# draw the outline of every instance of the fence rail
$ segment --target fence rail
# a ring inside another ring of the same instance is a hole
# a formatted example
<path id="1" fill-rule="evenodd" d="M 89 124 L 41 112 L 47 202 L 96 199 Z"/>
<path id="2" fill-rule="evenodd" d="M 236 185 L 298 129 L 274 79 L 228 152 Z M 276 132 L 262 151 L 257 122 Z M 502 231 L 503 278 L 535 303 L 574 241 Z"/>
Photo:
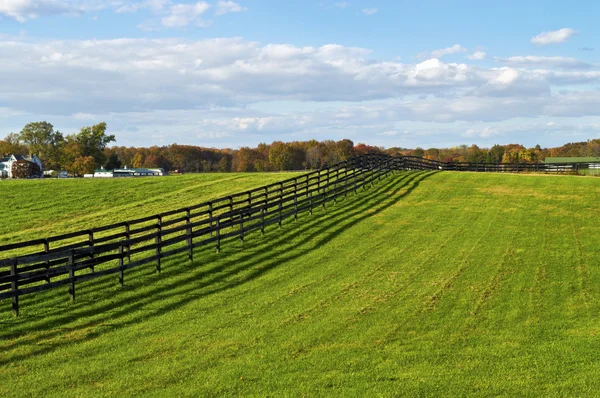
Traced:
<path id="1" fill-rule="evenodd" d="M 123 286 L 125 271 L 153 262 L 157 273 L 161 271 L 161 259 L 185 252 L 193 262 L 195 248 L 211 244 L 219 251 L 223 240 L 237 236 L 242 242 L 248 233 L 258 230 L 264 233 L 266 227 L 275 224 L 281 225 L 283 220 L 307 211 L 312 214 L 314 208 L 336 200 L 398 170 L 439 170 L 489 172 L 547 172 L 558 173 L 579 171 L 583 164 L 481 164 L 449 163 L 409 156 L 392 157 L 380 154 L 366 154 L 326 168 L 250 190 L 191 206 L 136 219 L 40 239 L 0 246 L 0 300 L 11 298 L 13 313 L 19 314 L 19 296 L 68 285 L 71 300 L 75 300 L 76 283 L 111 274 L 118 274 L 118 281 Z M 600 168 L 600 164 L 586 164 L 588 169 Z"/>

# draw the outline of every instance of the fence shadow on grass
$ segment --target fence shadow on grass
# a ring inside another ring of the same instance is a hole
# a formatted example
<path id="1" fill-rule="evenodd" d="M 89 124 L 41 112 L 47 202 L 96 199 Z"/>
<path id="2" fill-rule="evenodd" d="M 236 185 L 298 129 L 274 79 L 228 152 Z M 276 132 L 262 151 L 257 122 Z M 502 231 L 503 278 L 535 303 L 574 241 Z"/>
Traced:
<path id="1" fill-rule="evenodd" d="M 325 211 L 316 212 L 313 217 L 304 212 L 297 223 L 289 222 L 276 232 L 271 230 L 262 237 L 256 233 L 251 236 L 256 246 L 247 245 L 238 252 L 234 245 L 225 245 L 222 254 L 207 253 L 211 248 L 197 251 L 196 260 L 191 264 L 182 257 L 165 263 L 165 273 L 154 278 L 161 280 L 148 285 L 139 284 L 123 288 L 129 292 L 116 292 L 114 301 L 107 303 L 105 298 L 98 304 L 84 300 L 65 306 L 69 309 L 65 313 L 59 308 L 39 315 L 39 322 L 27 315 L 4 322 L 0 336 L 3 340 L 17 339 L 13 344 L 8 346 L 0 359 L 2 365 L 51 352 L 74 342 L 70 339 L 55 339 L 66 331 L 73 332 L 96 329 L 87 333 L 81 340 L 91 340 L 105 333 L 138 323 L 145 318 L 162 315 L 178 309 L 191 302 L 236 287 L 260 277 L 271 270 L 304 255 L 305 251 L 280 249 L 294 236 L 293 247 L 309 243 L 315 246 L 323 245 L 331 241 L 348 229 L 364 220 L 374 216 L 392 206 L 415 190 L 420 183 L 437 172 L 414 172 L 401 174 L 375 183 L 375 187 L 342 201 L 336 205 L 329 203 Z M 85 295 L 98 289 L 106 292 L 111 292 L 110 285 L 114 284 L 114 278 L 108 277 L 87 283 Z M 53 290 L 40 294 L 36 301 L 46 300 L 45 306 L 55 300 L 63 301 L 64 292 Z M 10 351 L 21 346 L 39 344 L 43 346 L 28 353 L 10 356 Z M 155 304 L 165 302 L 155 309 L 134 315 L 150 303 Z M 240 273 L 248 273 L 237 280 L 226 282 Z M 213 266 L 206 260 L 217 259 L 217 264 Z M 278 255 L 274 257 L 273 252 L 277 248 Z M 203 270 L 198 269 L 206 266 L 210 268 Z"/>

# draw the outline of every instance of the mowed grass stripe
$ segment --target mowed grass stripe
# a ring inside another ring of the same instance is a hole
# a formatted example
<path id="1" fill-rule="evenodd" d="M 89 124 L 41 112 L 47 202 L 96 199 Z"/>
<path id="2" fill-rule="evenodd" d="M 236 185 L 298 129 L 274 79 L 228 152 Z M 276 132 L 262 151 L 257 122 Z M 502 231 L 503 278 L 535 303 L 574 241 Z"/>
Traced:
<path id="1" fill-rule="evenodd" d="M 118 288 L 114 277 L 83 283 L 76 303 L 68 304 L 66 292 L 55 291 L 23 298 L 23 317 L 12 318 L 7 307 L 0 315 L 0 377 L 8 382 L 0 387 L 0 394 L 11 396 L 43 394 L 60 396 L 93 395 L 201 396 L 444 395 L 563 395 L 593 396 L 598 387 L 598 289 L 597 239 L 600 228 L 593 220 L 597 215 L 598 182 L 592 178 L 501 175 L 468 173 L 401 173 L 314 215 L 302 214 L 298 222 L 286 221 L 281 229 L 272 226 L 265 236 L 249 234 L 245 244 L 230 240 L 218 256 L 211 247 L 197 251 L 194 264 L 182 257 L 165 261 L 162 276 L 152 274 L 152 266 L 126 274 L 126 288 Z"/>

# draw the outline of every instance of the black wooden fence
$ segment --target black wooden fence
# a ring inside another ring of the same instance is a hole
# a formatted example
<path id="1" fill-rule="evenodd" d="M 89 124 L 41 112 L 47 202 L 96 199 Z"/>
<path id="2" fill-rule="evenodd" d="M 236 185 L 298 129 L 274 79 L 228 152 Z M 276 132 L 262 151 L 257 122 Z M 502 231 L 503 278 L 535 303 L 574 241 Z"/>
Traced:
<path id="1" fill-rule="evenodd" d="M 406 156 L 400 157 L 403 170 L 434 170 L 457 171 L 484 172 L 501 172 L 516 173 L 525 172 L 548 173 L 590 174 L 600 174 L 600 162 L 547 163 L 472 163 L 450 162 L 442 162 L 435 160 L 431 160 L 419 157 Z"/>
<path id="2" fill-rule="evenodd" d="M 297 218 L 299 213 L 305 211 L 312 213 L 313 209 L 357 190 L 397 170 L 442 170 L 488 172 L 547 172 L 558 173 L 579 171 L 582 164 L 481 164 L 449 163 L 408 156 L 392 157 L 380 154 L 366 154 L 326 168 L 265 186 L 191 206 L 138 219 L 60 235 L 0 246 L 0 300 L 11 297 L 13 313 L 19 314 L 19 296 L 68 285 L 71 300 L 75 299 L 76 283 L 87 280 L 118 273 L 119 284 L 123 284 L 126 270 L 153 263 L 157 272 L 161 272 L 161 259 L 184 252 L 192 261 L 195 248 L 213 243 L 218 252 L 224 239 L 237 237 L 243 241 L 246 234 L 259 229 L 263 234 L 266 227 L 273 224 L 281 225 L 283 220 L 290 217 Z"/>
<path id="3" fill-rule="evenodd" d="M 75 299 L 76 283 L 111 274 L 118 274 L 119 284 L 124 284 L 125 271 L 147 264 L 153 263 L 157 272 L 161 272 L 161 259 L 186 252 L 189 259 L 193 261 L 194 249 L 204 245 L 213 244 L 218 252 L 224 239 L 237 237 L 243 241 L 246 234 L 257 229 L 264 233 L 266 227 L 273 224 L 281 224 L 284 219 L 291 217 L 297 218 L 300 212 L 307 211 L 311 213 L 314 209 L 360 188 L 364 187 L 402 167 L 401 159 L 377 154 L 370 154 L 348 160 L 324 169 L 251 190 L 192 206 L 142 218 L 56 236 L 0 246 L 3 259 L 0 260 L 0 299 L 11 298 L 13 312 L 18 315 L 19 296 L 68 285 L 71 300 Z"/>

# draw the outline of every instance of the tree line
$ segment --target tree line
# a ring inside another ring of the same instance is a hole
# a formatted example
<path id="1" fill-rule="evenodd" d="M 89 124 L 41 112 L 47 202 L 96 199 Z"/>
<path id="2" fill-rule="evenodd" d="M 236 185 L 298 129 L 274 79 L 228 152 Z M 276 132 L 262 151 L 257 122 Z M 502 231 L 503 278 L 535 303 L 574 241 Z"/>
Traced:
<path id="1" fill-rule="evenodd" d="M 19 133 L 11 133 L 0 142 L 0 154 L 22 154 L 37 155 L 46 170 L 66 170 L 70 175 L 80 176 L 92 172 L 97 168 L 106 164 L 108 159 L 105 150 L 108 144 L 115 141 L 115 136 L 106 134 L 107 124 L 104 122 L 91 126 L 82 127 L 78 133 L 64 135 L 59 131 L 55 131 L 53 125 L 44 121 L 27 124 Z"/>
<path id="2" fill-rule="evenodd" d="M 539 146 L 528 148 L 519 144 L 495 145 L 490 148 L 481 148 L 476 145 L 464 145 L 448 148 L 405 148 L 399 147 L 385 148 L 361 144 L 355 145 L 350 139 L 318 141 L 314 140 L 289 142 L 275 141 L 270 144 L 262 143 L 255 148 L 223 149 L 207 148 L 199 146 L 174 144 L 165 146 L 139 147 L 107 146 L 116 140 L 114 135 L 106 134 L 107 126 L 105 122 L 81 128 L 79 132 L 65 136 L 47 122 L 28 123 L 19 133 L 12 133 L 0 141 L 0 154 L 35 154 L 41 159 L 46 170 L 64 170 L 75 176 L 81 176 L 101 167 L 110 170 L 126 166 L 137 168 L 162 168 L 166 171 L 189 172 L 253 172 L 316 169 L 367 153 L 383 153 L 391 155 L 417 156 L 445 162 L 486 163 L 531 163 L 542 162 L 547 157 L 565 156 L 572 157 L 587 156 L 600 157 L 600 138 L 583 142 L 569 143 L 560 147 L 546 148 Z"/>

